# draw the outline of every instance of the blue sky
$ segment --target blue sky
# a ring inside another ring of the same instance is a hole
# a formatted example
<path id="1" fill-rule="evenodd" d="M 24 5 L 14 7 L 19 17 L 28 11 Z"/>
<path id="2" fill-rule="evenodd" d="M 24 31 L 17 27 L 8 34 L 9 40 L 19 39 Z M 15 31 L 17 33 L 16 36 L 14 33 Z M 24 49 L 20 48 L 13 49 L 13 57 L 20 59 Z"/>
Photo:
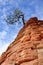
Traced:
<path id="1" fill-rule="evenodd" d="M 22 27 L 23 27 L 22 23 L 18 25 L 19 24 L 13 25 L 7 25 L 7 23 L 5 21 L 6 16 L 8 15 L 17 8 L 18 8 L 23 12 L 25 16 L 25 20 L 29 20 L 28 19 L 35 16 L 39 18 L 37 19 L 39 19 L 43 20 L 43 0 L 0 0 L 0 54 L 1 56 L 2 52 L 4 52 L 10 43 L 16 38 L 17 34 Z"/>

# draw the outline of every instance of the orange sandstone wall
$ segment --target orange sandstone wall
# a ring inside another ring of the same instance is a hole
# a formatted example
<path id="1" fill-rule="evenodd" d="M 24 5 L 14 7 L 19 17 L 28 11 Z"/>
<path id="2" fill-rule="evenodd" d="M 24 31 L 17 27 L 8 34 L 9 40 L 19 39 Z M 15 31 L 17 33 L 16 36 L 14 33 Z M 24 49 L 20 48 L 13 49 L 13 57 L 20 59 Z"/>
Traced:
<path id="1" fill-rule="evenodd" d="M 21 29 L 16 38 L 15 41 L 12 42 L 6 51 L 6 52 L 3 53 L 0 59 L 0 65 L 43 65 L 43 21 L 39 20 L 35 17 L 32 17 L 34 18 L 30 18 L 26 23 L 25 26 Z"/>

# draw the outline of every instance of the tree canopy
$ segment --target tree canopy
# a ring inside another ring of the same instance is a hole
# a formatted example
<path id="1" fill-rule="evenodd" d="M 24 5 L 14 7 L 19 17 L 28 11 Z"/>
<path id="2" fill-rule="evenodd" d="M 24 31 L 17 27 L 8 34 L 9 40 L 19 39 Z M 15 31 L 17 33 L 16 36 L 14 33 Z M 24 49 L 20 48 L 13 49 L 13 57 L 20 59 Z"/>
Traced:
<path id="1" fill-rule="evenodd" d="M 25 25 L 24 16 L 23 12 L 20 11 L 22 10 L 16 9 L 15 9 L 12 16 L 12 14 L 11 14 L 6 17 L 6 22 L 9 24 L 13 24 L 17 22 L 19 22 L 20 18 L 22 18 L 22 22 L 24 26 Z"/>

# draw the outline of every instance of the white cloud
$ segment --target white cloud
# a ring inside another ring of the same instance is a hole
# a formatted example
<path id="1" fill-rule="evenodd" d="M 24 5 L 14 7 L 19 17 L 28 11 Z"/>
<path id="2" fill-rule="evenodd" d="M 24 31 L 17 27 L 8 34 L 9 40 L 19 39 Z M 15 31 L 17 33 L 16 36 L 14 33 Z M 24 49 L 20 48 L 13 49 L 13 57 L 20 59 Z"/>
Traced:
<path id="1" fill-rule="evenodd" d="M 9 44 L 10 43 L 5 42 L 4 39 L 6 38 L 7 32 L 6 31 L 2 31 L 1 33 L 0 31 L 0 55 L 6 50 Z"/>
<path id="2" fill-rule="evenodd" d="M 10 0 L 0 0 L 0 5 L 5 5 L 7 1 L 8 2 Z"/>
<path id="3" fill-rule="evenodd" d="M 1 33 L 0 31 L 0 39 L 4 39 L 6 37 L 7 33 L 6 31 L 2 31 Z"/>
<path id="4" fill-rule="evenodd" d="M 0 54 L 1 56 L 2 52 L 4 52 L 8 45 L 8 42 L 7 45 L 4 41 L 5 37 L 6 39 L 7 32 L 6 31 L 2 31 L 1 33 L 0 31 Z"/>
<path id="5" fill-rule="evenodd" d="M 1 13 L 2 11 L 2 15 L 0 17 L 1 20 L 3 20 L 5 19 L 7 14 L 6 13 L 7 9 L 5 7 L 2 9 L 0 8 Z M 4 22 L 5 21 L 3 21 L 3 22 Z"/>
<path id="6" fill-rule="evenodd" d="M 10 45 L 11 42 L 14 41 L 14 39 L 16 38 L 17 34 L 15 34 L 14 36 L 12 36 L 12 38 L 13 40 L 12 41 L 6 42 L 4 40 L 2 40 L 5 37 L 6 33 L 4 32 L 2 36 L 4 36 L 4 37 L 2 37 L 2 39 L 0 39 L 0 57 L 2 53 L 5 52 L 8 47 Z M 5 34 L 4 34 L 5 33 Z"/>
<path id="7" fill-rule="evenodd" d="M 6 40 L 4 40 L 5 38 L 8 39 L 6 38 L 7 32 L 3 30 L 4 31 L 0 32 L 0 55 L 4 52 L 5 52 L 7 48 L 12 41 L 14 41 L 15 37 L 16 39 L 17 34 L 13 35 L 12 34 L 11 40 L 10 40 L 6 42 Z"/>
<path id="8" fill-rule="evenodd" d="M 9 43 L 7 43 L 1 40 L 0 45 L 0 57 L 2 53 L 6 51 L 6 50 L 9 45 Z"/>

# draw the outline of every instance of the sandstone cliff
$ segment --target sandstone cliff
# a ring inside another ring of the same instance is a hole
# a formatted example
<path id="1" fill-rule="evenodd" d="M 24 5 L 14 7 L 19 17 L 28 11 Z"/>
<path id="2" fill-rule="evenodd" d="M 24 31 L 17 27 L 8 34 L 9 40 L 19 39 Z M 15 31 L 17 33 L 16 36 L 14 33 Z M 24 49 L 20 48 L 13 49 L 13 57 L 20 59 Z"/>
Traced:
<path id="1" fill-rule="evenodd" d="M 43 20 L 39 20 L 35 17 L 32 17 L 34 18 L 30 18 L 26 23 L 25 26 L 21 29 L 16 38 L 15 41 L 12 42 L 6 51 L 6 52 L 3 53 L 0 59 L 0 65 L 43 65 Z"/>

